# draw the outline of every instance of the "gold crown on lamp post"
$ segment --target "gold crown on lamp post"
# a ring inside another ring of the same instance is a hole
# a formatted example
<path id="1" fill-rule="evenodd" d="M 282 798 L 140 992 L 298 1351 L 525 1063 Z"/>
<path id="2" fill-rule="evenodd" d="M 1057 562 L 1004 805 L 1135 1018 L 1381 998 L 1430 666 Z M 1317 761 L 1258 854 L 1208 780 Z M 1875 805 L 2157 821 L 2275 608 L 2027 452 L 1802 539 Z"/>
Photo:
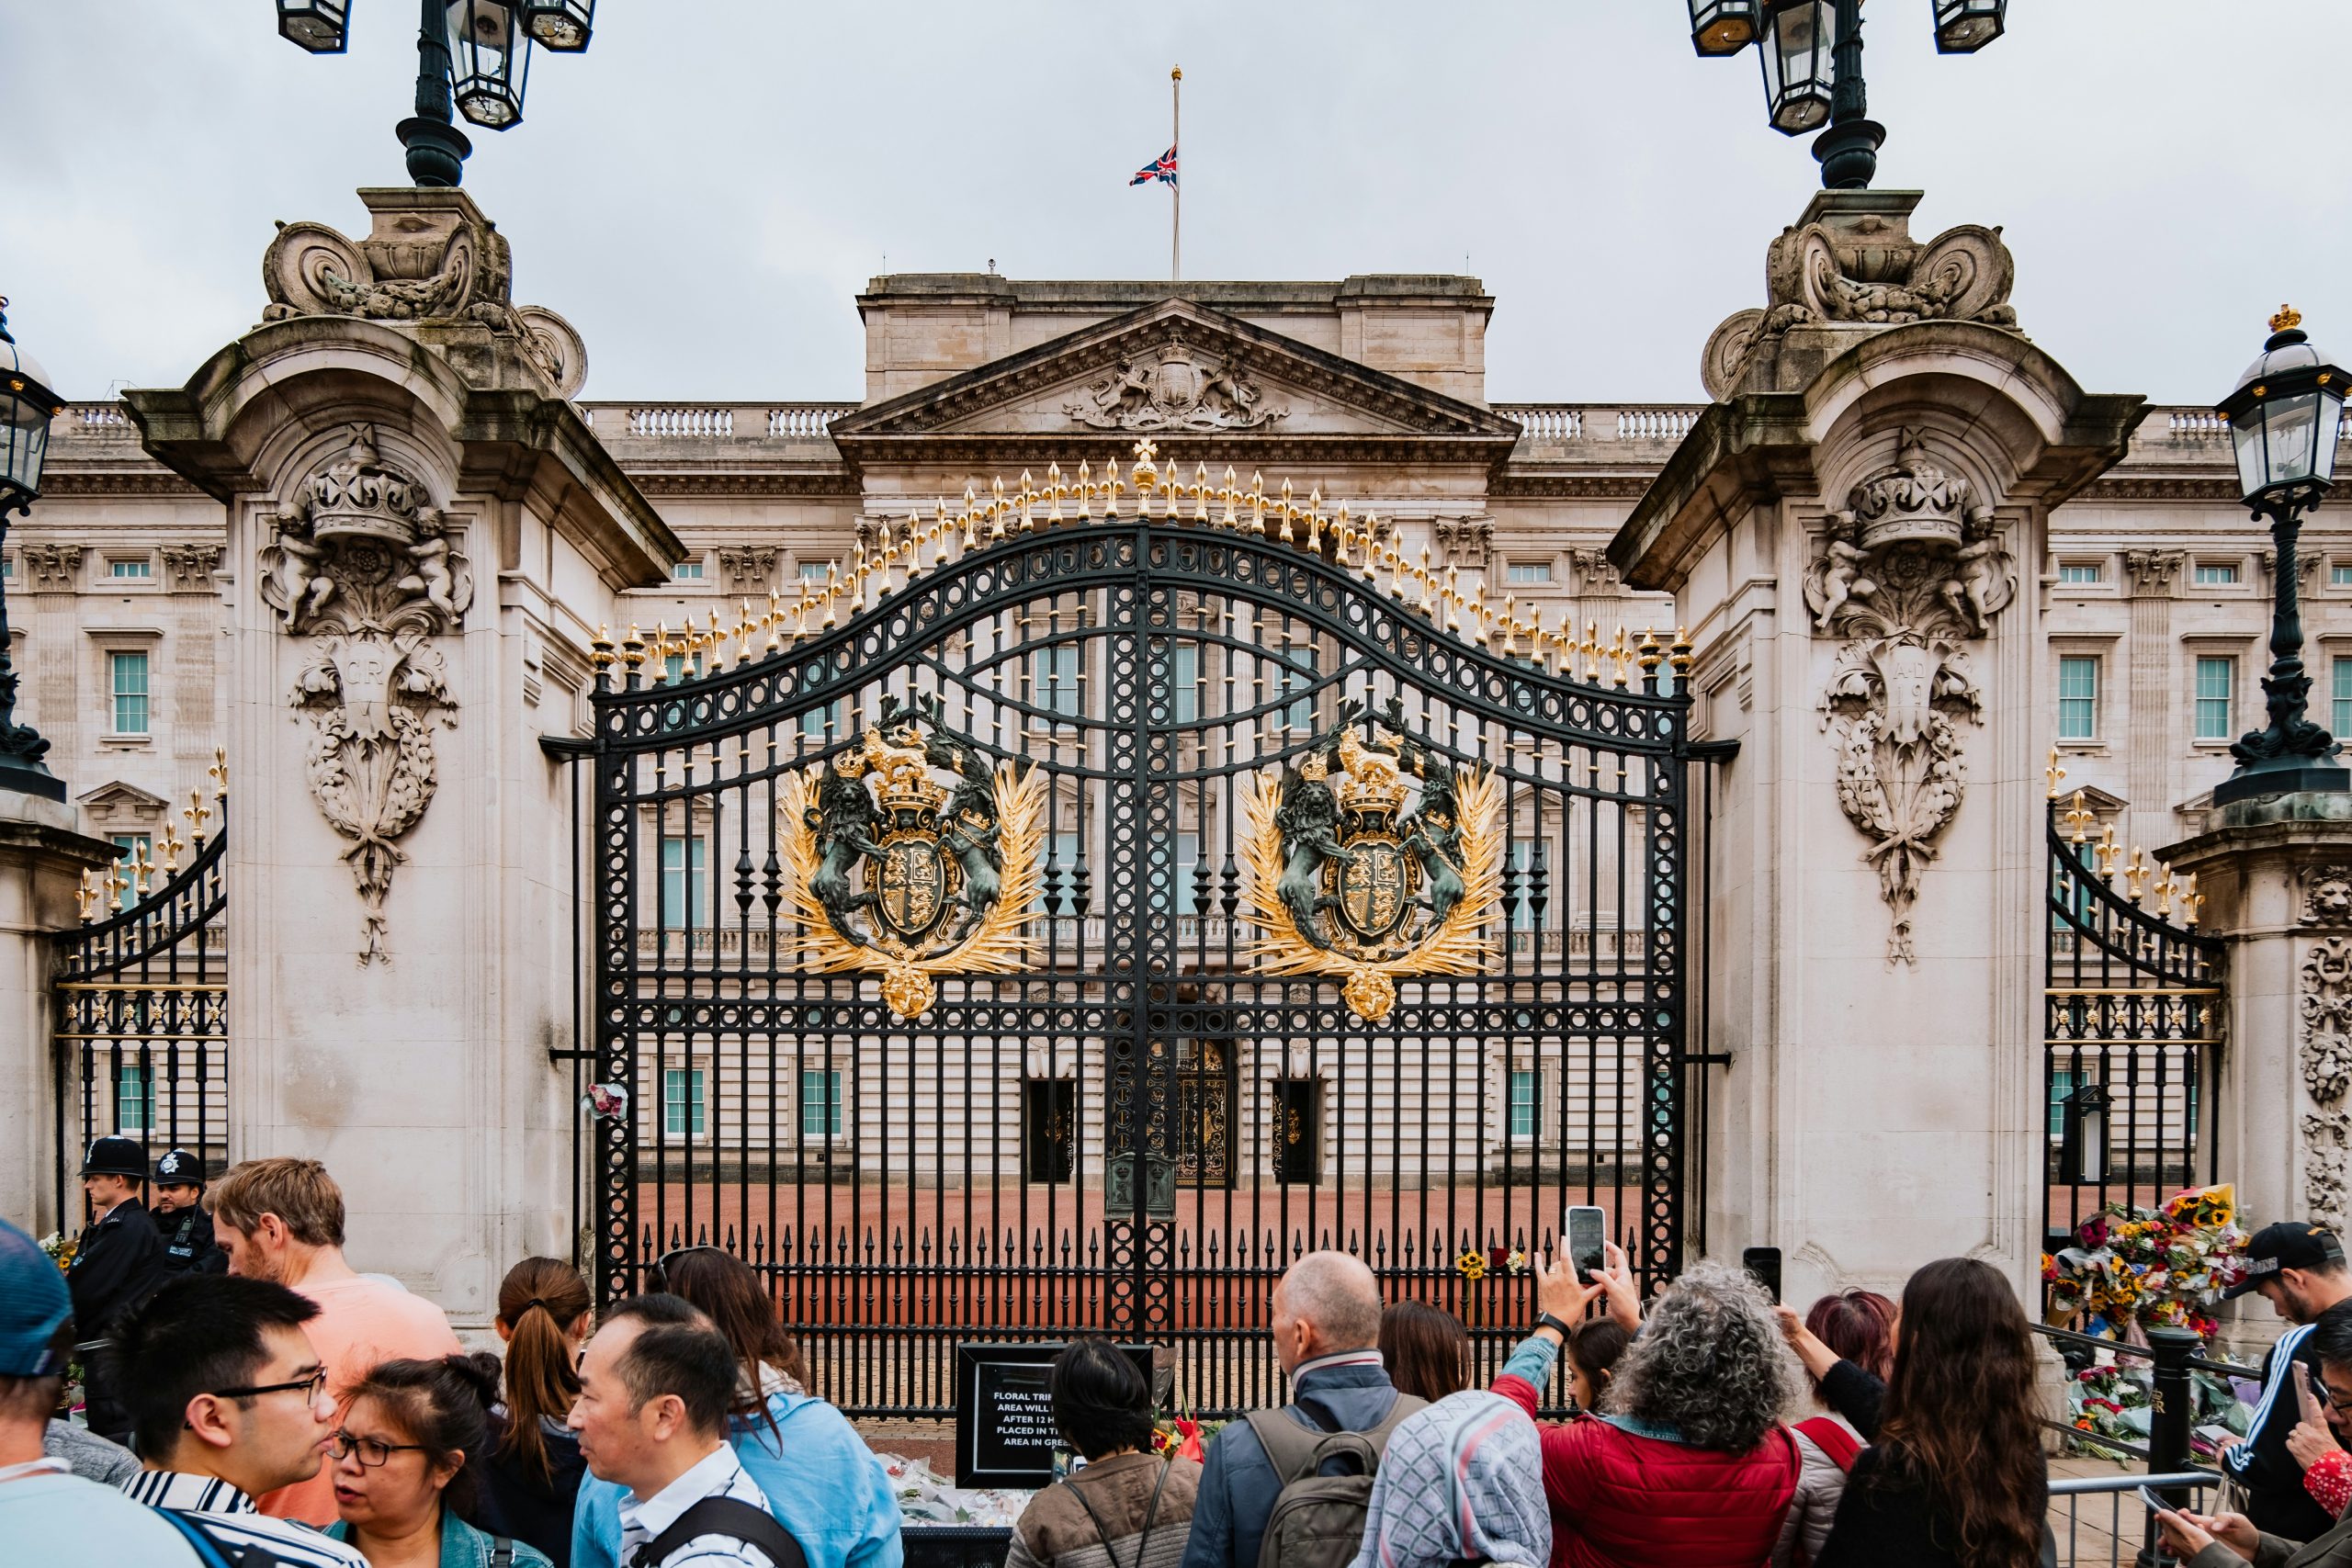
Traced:
<path id="1" fill-rule="evenodd" d="M 2278 312 L 2274 313 L 2268 320 L 2269 330 L 2274 333 L 2298 327 L 2302 318 L 2301 312 L 2290 305 L 2282 303 Z"/>

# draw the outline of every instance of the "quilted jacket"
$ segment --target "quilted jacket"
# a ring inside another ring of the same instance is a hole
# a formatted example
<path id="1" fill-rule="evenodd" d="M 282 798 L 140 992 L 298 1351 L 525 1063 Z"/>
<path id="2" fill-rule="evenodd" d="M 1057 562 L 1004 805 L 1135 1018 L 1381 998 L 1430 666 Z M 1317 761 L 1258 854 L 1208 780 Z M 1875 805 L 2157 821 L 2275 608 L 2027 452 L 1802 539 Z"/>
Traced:
<path id="1" fill-rule="evenodd" d="M 1604 1418 L 1584 1416 L 1541 1428 L 1544 1483 L 1555 1526 L 1550 1568 L 1759 1568 L 1770 1561 L 1800 1479 L 1800 1460 L 1792 1434 L 1777 1427 L 1747 1454 L 1727 1454 L 1633 1432 Z M 1538 1390 L 1525 1379 L 1505 1373 L 1492 1389 L 1535 1415 Z"/>

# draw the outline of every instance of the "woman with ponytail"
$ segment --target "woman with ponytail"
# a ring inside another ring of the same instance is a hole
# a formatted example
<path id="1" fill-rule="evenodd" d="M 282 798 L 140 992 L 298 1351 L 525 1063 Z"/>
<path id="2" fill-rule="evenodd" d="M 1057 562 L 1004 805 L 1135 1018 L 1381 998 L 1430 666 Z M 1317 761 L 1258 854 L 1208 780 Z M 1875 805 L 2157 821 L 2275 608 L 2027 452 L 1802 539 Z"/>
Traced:
<path id="1" fill-rule="evenodd" d="M 511 1269 L 501 1285 L 494 1327 L 505 1344 L 504 1402 L 496 1414 L 493 1448 L 485 1469 L 475 1523 L 537 1547 L 557 1568 L 569 1568 L 574 1506 L 585 1471 L 576 1435 L 564 1424 L 580 1389 L 576 1363 L 592 1322 L 592 1302 L 586 1283 L 571 1263 L 549 1258 L 528 1258 Z"/>

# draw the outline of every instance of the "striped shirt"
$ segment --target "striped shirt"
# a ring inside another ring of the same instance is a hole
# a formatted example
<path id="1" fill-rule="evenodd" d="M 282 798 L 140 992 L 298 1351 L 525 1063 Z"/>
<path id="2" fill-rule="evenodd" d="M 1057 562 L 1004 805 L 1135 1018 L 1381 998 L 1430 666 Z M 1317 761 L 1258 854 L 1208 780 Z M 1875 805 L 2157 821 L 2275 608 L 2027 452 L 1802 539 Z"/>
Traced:
<path id="1" fill-rule="evenodd" d="M 632 1493 L 622 1497 L 618 1510 L 622 1528 L 620 1562 L 631 1565 L 639 1548 L 664 1531 L 695 1504 L 711 1497 L 729 1498 L 768 1511 L 767 1496 L 741 1465 L 731 1446 L 723 1442 L 648 1500 L 639 1503 Z M 644 1568 L 776 1568 L 773 1559 L 763 1551 L 726 1536 L 707 1535 L 694 1537 L 656 1563 L 644 1564 Z"/>
<path id="2" fill-rule="evenodd" d="M 368 1568 L 367 1559 L 355 1549 L 331 1539 L 311 1526 L 259 1514 L 252 1498 L 229 1482 L 211 1476 L 165 1471 L 145 1471 L 123 1483 L 121 1490 L 134 1501 L 190 1517 L 216 1542 L 235 1551 L 254 1544 L 300 1568 Z"/>

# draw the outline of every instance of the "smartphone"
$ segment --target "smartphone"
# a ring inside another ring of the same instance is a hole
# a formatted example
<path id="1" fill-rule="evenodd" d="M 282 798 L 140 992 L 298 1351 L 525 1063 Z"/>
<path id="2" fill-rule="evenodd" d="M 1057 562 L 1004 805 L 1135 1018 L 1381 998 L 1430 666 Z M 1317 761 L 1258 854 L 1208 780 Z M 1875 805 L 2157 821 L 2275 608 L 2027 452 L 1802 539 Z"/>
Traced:
<path id="1" fill-rule="evenodd" d="M 1597 1206 L 1575 1205 L 1567 1208 L 1564 1225 L 1567 1253 L 1574 1269 L 1574 1276 L 1578 1284 L 1589 1284 L 1593 1274 L 1603 1269 L 1606 1235 L 1606 1220 L 1602 1210 Z"/>
<path id="2" fill-rule="evenodd" d="M 1781 1251 L 1776 1247 L 1751 1247 L 1743 1249 L 1741 1267 L 1762 1285 L 1771 1302 L 1777 1305 L 1781 1301 Z"/>
<path id="3" fill-rule="evenodd" d="M 2156 1511 L 2174 1511 L 2177 1506 L 2167 1501 L 2143 1484 L 2136 1488 L 2138 1496 L 2149 1509 Z"/>

